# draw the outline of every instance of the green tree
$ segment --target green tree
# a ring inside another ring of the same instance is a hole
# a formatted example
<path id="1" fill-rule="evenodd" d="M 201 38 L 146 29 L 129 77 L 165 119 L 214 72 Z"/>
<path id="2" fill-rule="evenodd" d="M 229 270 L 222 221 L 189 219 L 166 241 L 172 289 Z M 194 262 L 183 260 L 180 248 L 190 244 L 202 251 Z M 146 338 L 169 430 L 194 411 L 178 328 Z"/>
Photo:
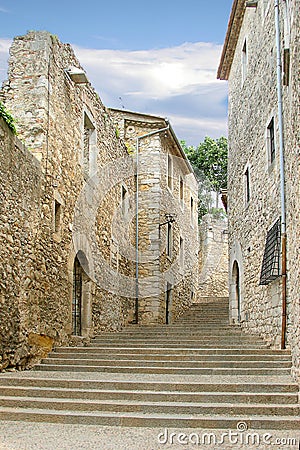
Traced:
<path id="1" fill-rule="evenodd" d="M 215 140 L 209 137 L 205 137 L 204 141 L 200 143 L 197 147 L 191 146 L 187 146 L 185 141 L 181 141 L 181 145 L 192 165 L 198 179 L 199 187 L 199 219 L 201 217 L 212 209 L 218 210 L 218 203 L 216 208 L 212 208 L 211 201 L 211 197 L 210 193 L 213 191 L 217 194 L 216 199 L 223 188 L 224 190 L 227 185 L 227 159 L 228 143 L 226 137 L 223 136 Z"/>

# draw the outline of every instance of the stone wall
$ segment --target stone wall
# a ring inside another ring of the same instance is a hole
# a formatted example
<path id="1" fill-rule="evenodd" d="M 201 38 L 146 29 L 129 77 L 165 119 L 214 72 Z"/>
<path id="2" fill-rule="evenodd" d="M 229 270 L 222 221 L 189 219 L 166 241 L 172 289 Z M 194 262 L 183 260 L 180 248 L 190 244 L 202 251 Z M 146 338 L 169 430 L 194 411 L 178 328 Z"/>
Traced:
<path id="1" fill-rule="evenodd" d="M 2 276 L 0 298 L 2 306 L 0 328 L 2 359 L 0 369 L 12 367 L 28 367 L 48 353 L 54 345 L 83 345 L 96 334 L 102 331 L 115 331 L 136 320 L 135 297 L 136 241 L 135 220 L 136 214 L 135 137 L 166 126 L 165 119 L 148 117 L 131 132 L 123 118 L 111 114 L 88 81 L 79 84 L 72 74 L 74 67 L 83 76 L 84 72 L 71 47 L 47 32 L 30 32 L 14 39 L 10 52 L 8 79 L 3 85 L 0 97 L 16 119 L 18 135 L 24 145 L 14 138 L 2 121 L 0 138 L 5 150 L 1 155 L 1 188 L 2 204 L 0 246 Z M 156 133 L 140 141 L 139 208 L 139 320 L 142 325 L 166 321 L 167 297 L 169 302 L 169 320 L 175 319 L 190 305 L 196 288 L 198 231 L 197 226 L 197 185 L 173 132 L 170 128 L 166 134 Z M 165 213 L 176 211 L 177 215 L 172 231 L 172 255 L 166 255 L 166 236 Z M 168 190 L 167 166 L 168 154 L 172 156 L 172 188 Z M 184 182 L 184 198 L 179 198 L 180 175 Z M 180 235 L 184 244 L 184 254 L 180 255 Z M 195 199 L 192 214 L 190 210 L 190 195 Z"/>
<path id="2" fill-rule="evenodd" d="M 197 295 L 200 302 L 202 297 L 228 297 L 228 239 L 228 225 L 226 219 L 216 219 L 212 214 L 207 214 L 202 219 L 200 227 L 200 240 L 199 263 L 199 274 Z"/>
<path id="3" fill-rule="evenodd" d="M 281 215 L 280 188 L 279 137 L 276 79 L 276 58 L 274 6 L 271 2 L 258 2 L 257 8 L 246 8 L 245 14 L 236 47 L 229 78 L 229 173 L 228 186 L 229 208 L 230 284 L 231 312 L 232 321 L 237 321 L 239 314 L 242 325 L 247 332 L 260 334 L 271 346 L 279 348 L 281 339 L 281 277 L 266 285 L 260 285 L 260 276 L 266 240 L 267 232 Z M 288 310 L 287 345 L 292 351 L 294 375 L 299 377 L 300 338 L 299 293 L 299 238 L 299 52 L 299 2 L 292 0 L 288 2 L 280 2 L 281 45 L 290 55 L 290 72 L 288 85 L 283 85 L 283 118 L 284 124 L 287 226 L 288 246 L 287 250 L 288 276 L 287 306 Z M 271 162 L 270 147 L 270 125 L 274 117 L 275 151 L 275 160 Z M 249 176 L 250 200 L 247 202 L 247 172 Z M 289 21 L 290 32 L 284 20 L 285 13 Z M 240 301 L 240 311 L 238 311 L 238 297 Z"/>
<path id="4" fill-rule="evenodd" d="M 122 172 L 125 166 L 128 178 L 127 185 L 129 192 L 134 188 L 133 164 L 125 146 L 118 137 L 108 112 L 90 83 L 80 85 L 73 82 L 64 70 L 70 66 L 81 67 L 70 46 L 59 42 L 57 38 L 45 32 L 31 32 L 15 39 L 10 50 L 8 81 L 4 83 L 1 97 L 17 121 L 18 135 L 28 148 L 15 144 L 12 136 L 5 129 L 2 133 L 7 155 L 1 154 L 3 160 L 1 180 L 5 211 L 1 217 L 1 225 L 4 229 L 1 250 L 4 274 L 9 280 L 2 285 L 1 298 L 5 306 L 2 313 L 12 322 L 1 321 L 1 333 L 5 335 L 8 322 L 11 336 L 4 338 L 4 359 L 3 366 L 19 364 L 24 365 L 30 353 L 29 346 L 38 347 L 39 343 L 48 350 L 54 344 L 83 342 L 101 330 L 117 330 L 132 320 L 134 304 L 131 279 L 134 272 L 134 262 L 124 263 L 119 255 L 118 246 L 129 246 L 125 229 L 115 226 L 121 201 Z M 76 255 L 82 267 L 81 330 L 74 336 L 72 313 L 72 302 L 74 298 L 74 263 Z M 40 350 L 32 350 L 32 357 L 40 356 Z M 111 269 L 116 258 L 117 266 Z M 7 238 L 11 244 L 6 245 Z"/>

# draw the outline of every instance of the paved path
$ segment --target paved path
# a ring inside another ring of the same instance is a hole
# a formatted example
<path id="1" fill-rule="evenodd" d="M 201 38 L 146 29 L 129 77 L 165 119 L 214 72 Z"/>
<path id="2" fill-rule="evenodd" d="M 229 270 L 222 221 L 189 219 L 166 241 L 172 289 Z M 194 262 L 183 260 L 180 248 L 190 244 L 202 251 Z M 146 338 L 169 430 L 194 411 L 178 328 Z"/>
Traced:
<path id="1" fill-rule="evenodd" d="M 274 432 L 272 436 L 267 430 L 258 430 L 260 445 L 250 443 L 246 445 L 241 444 L 241 440 L 245 440 L 248 433 L 252 435 L 256 431 L 250 430 L 232 435 L 230 444 L 228 435 L 224 437 L 225 442 L 221 445 L 222 433 L 228 433 L 228 430 L 169 429 L 166 436 L 164 429 L 154 428 L 126 428 L 84 425 L 73 425 L 45 423 L 18 422 L 2 421 L 0 425 L 0 450 L 7 450 L 134 450 L 178 450 L 207 449 L 232 450 L 249 449 L 262 450 L 273 449 L 277 450 L 294 449 L 299 450 L 300 432 L 291 431 L 287 432 Z M 204 433 L 215 433 L 218 445 L 212 445 L 201 443 Z M 295 437 L 297 441 L 296 445 L 287 444 L 287 440 Z M 195 441 L 197 434 L 200 441 L 199 446 Z M 179 433 L 185 433 L 186 436 L 179 437 Z M 167 435 L 168 444 L 163 444 Z M 175 437 L 170 436 L 172 432 L 177 433 Z M 194 443 L 183 443 L 190 439 Z M 158 441 L 158 436 L 161 432 L 160 439 L 161 445 Z M 267 439 L 268 444 L 263 443 L 263 439 Z M 182 444 L 178 443 L 178 438 L 182 440 Z M 239 438 L 239 444 L 234 442 Z M 277 440 L 281 439 L 281 445 Z M 174 443 L 170 444 L 172 438 Z"/>

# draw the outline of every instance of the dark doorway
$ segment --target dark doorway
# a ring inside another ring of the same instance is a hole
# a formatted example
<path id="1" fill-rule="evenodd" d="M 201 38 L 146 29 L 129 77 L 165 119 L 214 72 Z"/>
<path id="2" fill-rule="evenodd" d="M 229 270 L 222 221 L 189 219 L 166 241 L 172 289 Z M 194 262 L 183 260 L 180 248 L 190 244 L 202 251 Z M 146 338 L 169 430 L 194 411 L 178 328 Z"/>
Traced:
<path id="1" fill-rule="evenodd" d="M 81 266 L 77 256 L 76 257 L 74 262 L 73 279 L 73 286 L 72 309 L 72 335 L 81 335 L 82 304 L 83 270 Z"/>
<path id="2" fill-rule="evenodd" d="M 166 324 L 169 324 L 170 322 L 171 314 L 171 310 L 172 292 L 172 285 L 169 283 L 167 283 L 166 300 Z"/>
<path id="3" fill-rule="evenodd" d="M 238 263 L 235 260 L 233 267 L 233 277 L 235 288 L 235 296 L 237 309 L 238 315 L 238 322 L 242 321 L 241 320 L 241 304 L 240 285 L 240 272 Z"/>

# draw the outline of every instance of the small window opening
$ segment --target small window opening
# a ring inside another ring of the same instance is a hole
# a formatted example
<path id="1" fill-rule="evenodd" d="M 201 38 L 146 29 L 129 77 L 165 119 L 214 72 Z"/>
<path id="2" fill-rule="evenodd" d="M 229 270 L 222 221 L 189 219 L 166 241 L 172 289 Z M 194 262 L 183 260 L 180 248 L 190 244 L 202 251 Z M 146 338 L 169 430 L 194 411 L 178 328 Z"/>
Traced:
<path id="1" fill-rule="evenodd" d="M 190 202 L 190 216 L 191 222 L 193 225 L 194 217 L 194 201 L 193 197 L 191 197 Z"/>
<path id="2" fill-rule="evenodd" d="M 172 255 L 172 227 L 171 223 L 168 223 L 167 226 L 167 254 L 170 258 Z"/>
<path id="3" fill-rule="evenodd" d="M 242 81 L 244 82 L 246 78 L 247 74 L 247 43 L 245 39 L 242 51 Z"/>
<path id="4" fill-rule="evenodd" d="M 170 190 L 172 190 L 173 184 L 173 163 L 172 158 L 170 154 L 168 154 L 167 165 L 167 183 Z"/>
<path id="5" fill-rule="evenodd" d="M 272 164 L 275 159 L 276 148 L 275 147 L 275 141 L 274 122 L 274 118 L 272 118 L 267 128 L 268 136 L 268 144 L 269 156 L 270 164 Z"/>
<path id="6" fill-rule="evenodd" d="M 61 223 L 61 215 L 62 207 L 60 203 L 56 200 L 54 202 L 54 230 L 55 232 L 59 232 L 60 231 Z"/>
<path id="7" fill-rule="evenodd" d="M 179 193 L 181 206 L 183 206 L 184 202 L 184 184 L 183 179 L 180 175 L 180 180 Z"/>
<path id="8" fill-rule="evenodd" d="M 248 204 L 250 200 L 250 171 L 248 166 L 245 172 L 245 196 L 246 204 Z"/>
<path id="9" fill-rule="evenodd" d="M 91 144 L 91 137 L 95 129 L 91 121 L 86 113 L 84 113 L 84 139 L 83 160 L 83 166 L 85 178 L 89 178 L 88 177 L 90 173 L 90 166 Z"/>
<path id="10" fill-rule="evenodd" d="M 179 258 L 180 268 L 183 268 L 184 264 L 184 241 L 182 237 L 180 237 L 179 250 Z"/>

